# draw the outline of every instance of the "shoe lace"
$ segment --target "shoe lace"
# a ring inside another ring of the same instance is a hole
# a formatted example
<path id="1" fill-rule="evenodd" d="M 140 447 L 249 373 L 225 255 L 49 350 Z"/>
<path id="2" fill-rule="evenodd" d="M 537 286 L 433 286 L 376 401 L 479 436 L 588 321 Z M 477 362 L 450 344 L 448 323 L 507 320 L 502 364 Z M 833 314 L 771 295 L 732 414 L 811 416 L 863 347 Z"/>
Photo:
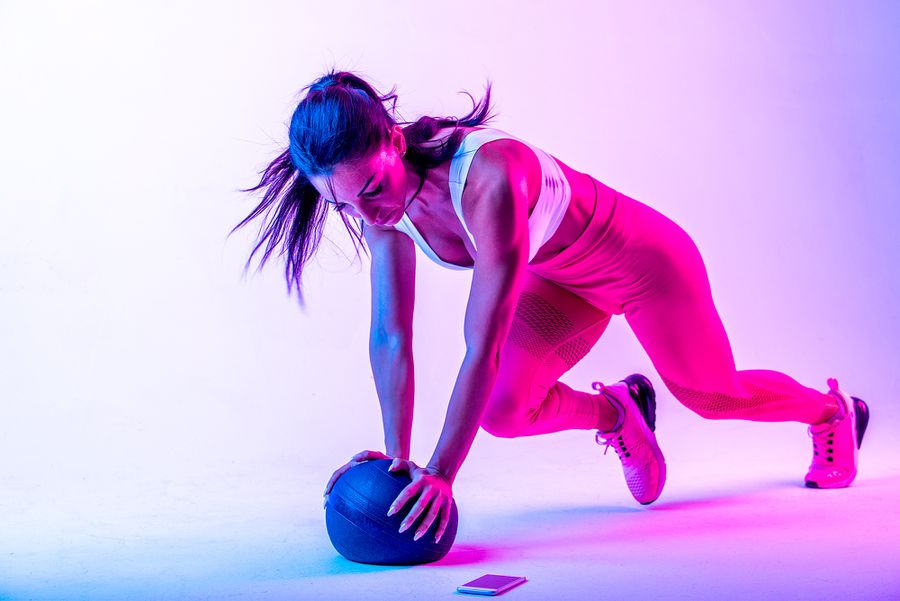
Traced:
<path id="1" fill-rule="evenodd" d="M 630 458 L 630 453 L 620 433 L 608 432 L 606 436 L 598 429 L 595 435 L 595 442 L 599 445 L 605 447 L 603 454 L 606 455 L 611 446 L 622 461 L 626 456 Z M 601 394 L 605 394 L 606 386 L 601 381 L 592 382 L 592 388 Z"/>
<path id="2" fill-rule="evenodd" d="M 599 429 L 595 435 L 595 440 L 598 445 L 605 447 L 603 454 L 606 455 L 610 447 L 612 447 L 622 460 L 625 456 L 628 451 L 623 440 L 621 435 L 615 436 L 610 436 L 608 439 L 603 437 Z"/>
<path id="3" fill-rule="evenodd" d="M 813 432 L 808 430 L 807 434 L 812 439 L 814 451 L 813 464 L 822 466 L 834 463 L 834 459 L 833 455 L 834 435 L 834 430 L 827 430 L 820 432 Z"/>

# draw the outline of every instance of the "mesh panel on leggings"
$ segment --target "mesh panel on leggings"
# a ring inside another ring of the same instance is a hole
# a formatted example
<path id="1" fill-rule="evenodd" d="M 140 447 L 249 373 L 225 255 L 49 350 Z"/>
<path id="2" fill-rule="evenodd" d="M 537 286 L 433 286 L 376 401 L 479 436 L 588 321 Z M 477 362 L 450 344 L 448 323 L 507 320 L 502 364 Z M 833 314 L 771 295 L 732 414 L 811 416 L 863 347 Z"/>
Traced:
<path id="1" fill-rule="evenodd" d="M 770 412 L 772 406 L 782 403 L 787 397 L 769 390 L 748 386 L 751 392 L 750 397 L 740 397 L 718 392 L 706 392 L 682 386 L 661 375 L 666 386 L 678 400 L 688 408 L 700 415 L 707 418 L 742 418 L 758 416 L 763 416 Z"/>
<path id="2" fill-rule="evenodd" d="M 561 357 L 569 369 L 570 369 L 590 351 L 591 347 L 582 337 L 576 337 L 566 342 L 555 351 L 557 355 Z"/>
<path id="3" fill-rule="evenodd" d="M 574 330 L 574 325 L 568 317 L 553 305 L 540 296 L 531 292 L 525 291 L 520 294 L 508 339 L 522 347 L 539 359 L 543 358 L 562 341 L 571 336 Z M 520 327 L 524 324 L 529 327 Z"/>

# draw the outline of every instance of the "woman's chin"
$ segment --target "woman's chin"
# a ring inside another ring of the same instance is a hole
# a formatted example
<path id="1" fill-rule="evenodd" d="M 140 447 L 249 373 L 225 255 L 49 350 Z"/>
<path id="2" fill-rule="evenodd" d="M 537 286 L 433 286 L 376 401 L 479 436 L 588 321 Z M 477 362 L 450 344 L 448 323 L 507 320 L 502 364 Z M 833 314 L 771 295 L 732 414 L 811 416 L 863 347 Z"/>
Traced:
<path id="1" fill-rule="evenodd" d="M 382 216 L 379 220 L 375 221 L 377 225 L 394 225 L 399 222 L 403 213 L 401 208 L 397 208 Z"/>

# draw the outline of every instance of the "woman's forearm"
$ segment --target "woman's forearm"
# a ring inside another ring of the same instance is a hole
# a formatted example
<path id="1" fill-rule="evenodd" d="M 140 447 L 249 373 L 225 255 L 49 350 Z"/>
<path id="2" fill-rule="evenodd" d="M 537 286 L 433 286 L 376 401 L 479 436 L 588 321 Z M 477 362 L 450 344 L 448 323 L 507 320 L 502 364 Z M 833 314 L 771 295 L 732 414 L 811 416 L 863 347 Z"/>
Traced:
<path id="1" fill-rule="evenodd" d="M 469 451 L 480 426 L 482 416 L 497 376 L 498 366 L 495 358 L 471 350 L 465 356 L 450 399 L 443 429 L 436 448 L 428 466 L 436 468 L 452 483 Z"/>
<path id="2" fill-rule="evenodd" d="M 406 459 L 410 458 L 411 433 L 414 409 L 414 365 L 411 343 L 389 343 L 370 340 L 370 360 L 377 393 L 381 407 L 386 454 Z"/>

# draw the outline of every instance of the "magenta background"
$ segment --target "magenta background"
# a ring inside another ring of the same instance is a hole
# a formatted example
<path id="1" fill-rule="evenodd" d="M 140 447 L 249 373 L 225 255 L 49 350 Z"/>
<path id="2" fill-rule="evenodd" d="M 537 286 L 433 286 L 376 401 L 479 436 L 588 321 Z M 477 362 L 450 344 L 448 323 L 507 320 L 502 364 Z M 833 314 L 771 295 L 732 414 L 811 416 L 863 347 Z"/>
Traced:
<path id="1" fill-rule="evenodd" d="M 471 106 L 462 88 L 479 98 L 490 76 L 499 117 L 493 123 L 666 214 L 689 232 L 702 252 L 739 369 L 774 368 L 823 391 L 830 376 L 871 404 L 873 420 L 861 461 L 860 482 L 897 482 L 898 346 L 900 135 L 900 5 L 890 2 L 747 2 L 619 3 L 466 1 L 437 5 L 413 2 L 144 4 L 7 2 L 0 5 L 1 130 L 0 354 L 0 597 L 53 598 L 54 591 L 91 598 L 196 592 L 242 580 L 254 562 L 233 549 L 272 549 L 287 520 L 309 515 L 309 540 L 321 541 L 320 491 L 332 470 L 361 448 L 383 449 L 380 415 L 368 363 L 369 261 L 347 266 L 353 249 L 337 220 L 305 279 L 310 309 L 305 314 L 285 295 L 280 262 L 243 281 L 240 276 L 257 224 L 227 240 L 224 236 L 256 203 L 234 190 L 255 184 L 258 170 L 282 150 L 297 91 L 330 65 L 356 70 L 385 91 L 397 83 L 402 116 L 465 114 Z M 624 321 L 616 318 L 591 354 L 562 379 L 587 390 L 592 380 L 614 381 L 636 370 L 650 375 L 659 392 L 659 436 L 670 465 L 669 499 L 702 497 L 711 485 L 739 491 L 763 482 L 799 482 L 810 459 L 803 425 L 702 421 L 669 395 Z M 542 512 L 560 496 L 631 506 L 610 457 L 602 458 L 588 431 L 502 441 L 480 432 L 455 487 L 458 500 L 475 508 L 485 478 L 501 498 L 495 510 L 531 504 Z M 413 459 L 424 464 L 433 451 L 463 352 L 462 322 L 471 274 L 443 270 L 419 253 L 415 328 L 417 391 Z M 195 560 L 184 574 L 174 567 L 180 549 Z M 237 514 L 247 522 L 216 539 Z M 524 473 L 541 474 L 538 495 Z M 881 506 L 896 504 L 896 484 Z M 322 566 L 311 559 L 301 577 Z M 203 551 L 197 540 L 220 541 Z M 896 514 L 879 517 L 896 527 Z"/>

